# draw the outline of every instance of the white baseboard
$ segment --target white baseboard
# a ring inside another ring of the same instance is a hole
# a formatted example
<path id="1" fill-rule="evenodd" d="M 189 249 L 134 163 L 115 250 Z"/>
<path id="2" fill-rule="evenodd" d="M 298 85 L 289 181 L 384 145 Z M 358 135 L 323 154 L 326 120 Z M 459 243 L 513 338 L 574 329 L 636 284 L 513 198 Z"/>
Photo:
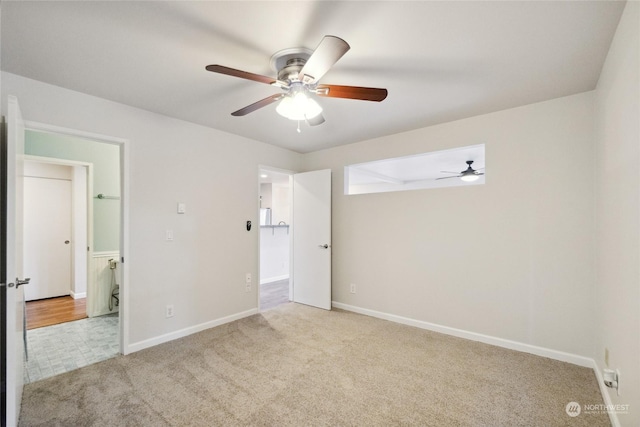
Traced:
<path id="1" fill-rule="evenodd" d="M 278 276 L 262 279 L 260 281 L 260 285 L 274 282 L 282 280 L 289 279 L 289 275 L 287 274 L 285 275 Z"/>
<path id="2" fill-rule="evenodd" d="M 604 380 L 602 375 L 602 371 L 594 359 L 592 366 L 596 376 L 600 391 L 603 397 L 604 403 L 608 409 L 608 413 L 609 417 L 612 427 L 621 427 L 621 425 L 616 412 L 608 408 L 613 408 L 614 408 L 613 402 L 612 402 L 609 394 L 608 389 L 604 384 Z"/>
<path id="3" fill-rule="evenodd" d="M 596 377 L 603 400 L 606 406 L 612 427 L 621 427 L 617 414 L 614 410 L 610 396 L 603 380 L 601 370 L 594 359 L 582 356 L 523 343 L 440 325 L 359 307 L 332 301 L 332 307 L 415 327 L 484 343 L 553 359 L 593 369 Z"/>
<path id="4" fill-rule="evenodd" d="M 76 293 L 72 291 L 70 291 L 70 294 L 73 299 L 77 299 L 86 298 L 86 292 Z"/>
<path id="5" fill-rule="evenodd" d="M 190 327 L 142 341 L 128 345 L 123 354 L 129 354 L 135 352 L 164 343 L 190 335 L 210 328 L 224 324 L 250 316 L 258 313 L 258 309 L 254 308 L 243 312 L 238 313 L 214 320 Z"/>
<path id="6" fill-rule="evenodd" d="M 591 358 L 528 344 L 486 335 L 427 322 L 372 310 L 340 303 L 335 301 L 331 303 L 333 307 L 403 324 L 475 341 L 549 358 L 578 365 L 584 367 L 593 368 L 595 362 Z"/>

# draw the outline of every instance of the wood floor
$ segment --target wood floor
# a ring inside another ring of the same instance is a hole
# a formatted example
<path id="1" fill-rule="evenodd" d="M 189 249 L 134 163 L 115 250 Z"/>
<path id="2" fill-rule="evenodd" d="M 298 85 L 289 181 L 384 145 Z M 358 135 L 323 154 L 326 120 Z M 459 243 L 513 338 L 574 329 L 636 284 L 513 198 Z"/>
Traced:
<path id="1" fill-rule="evenodd" d="M 41 300 L 31 301 L 26 303 L 27 328 L 28 330 L 86 318 L 86 298 L 74 299 L 69 296 L 60 297 Z"/>

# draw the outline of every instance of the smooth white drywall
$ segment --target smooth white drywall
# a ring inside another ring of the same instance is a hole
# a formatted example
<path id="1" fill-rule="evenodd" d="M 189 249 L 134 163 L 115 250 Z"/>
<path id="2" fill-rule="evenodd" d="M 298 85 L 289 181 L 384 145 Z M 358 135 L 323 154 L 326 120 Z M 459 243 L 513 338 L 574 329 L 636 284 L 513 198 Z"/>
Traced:
<path id="1" fill-rule="evenodd" d="M 256 285 L 250 293 L 245 291 L 245 272 L 258 278 L 258 226 L 247 232 L 245 224 L 248 219 L 257 225 L 259 208 L 258 179 L 259 164 L 289 170 L 297 170 L 301 155 L 293 152 L 219 131 L 2 72 L 2 99 L 5 104 L 8 93 L 17 96 L 26 120 L 127 139 L 129 147 L 130 165 L 129 252 L 122 254 L 129 269 L 129 345 L 145 342 L 183 330 L 196 330 L 198 326 L 257 308 Z M 175 317 L 165 319 L 165 306 L 174 304 Z M 186 203 L 187 214 L 176 214 L 177 202 Z M 170 242 L 164 240 L 167 228 L 174 230 L 174 240 Z"/>
<path id="2" fill-rule="evenodd" d="M 613 390 L 608 390 L 609 396 L 614 404 L 629 404 L 629 414 L 619 413 L 618 418 L 623 426 L 640 426 L 640 175 L 638 165 L 640 161 L 640 3 L 628 1 L 600 77 L 596 91 L 596 158 L 595 168 L 596 200 L 596 255 L 595 320 L 595 359 L 600 370 L 606 367 L 604 356 L 605 348 L 609 349 L 609 367 L 621 371 L 621 397 Z"/>
<path id="3" fill-rule="evenodd" d="M 589 357 L 593 346 L 593 202 L 593 96 L 591 92 L 307 154 L 304 159 L 304 170 L 331 168 L 333 172 L 333 228 L 332 232 L 333 268 L 333 300 L 344 304 Z M 485 143 L 486 185 L 347 196 L 343 194 L 343 167 L 350 164 Z M 357 284 L 357 294 L 349 293 L 350 283 Z"/>

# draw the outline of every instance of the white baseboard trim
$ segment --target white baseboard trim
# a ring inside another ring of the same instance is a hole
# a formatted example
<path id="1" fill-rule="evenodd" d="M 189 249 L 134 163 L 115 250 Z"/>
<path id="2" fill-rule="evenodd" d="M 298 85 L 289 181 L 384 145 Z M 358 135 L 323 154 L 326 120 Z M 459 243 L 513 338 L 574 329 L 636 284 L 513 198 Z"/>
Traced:
<path id="1" fill-rule="evenodd" d="M 609 417 L 612 427 L 621 427 L 621 425 L 616 412 L 612 410 L 614 406 L 609 394 L 608 389 L 604 384 L 604 380 L 602 375 L 602 371 L 595 360 L 592 360 L 593 362 L 592 366 L 597 379 L 598 385 L 606 407 L 607 408 Z"/>
<path id="2" fill-rule="evenodd" d="M 613 409 L 615 407 L 612 403 L 608 390 L 604 383 L 601 370 L 594 359 L 582 356 L 523 343 L 504 339 L 468 331 L 386 313 L 332 301 L 332 307 L 415 327 L 484 343 L 553 359 L 593 369 L 607 410 L 612 427 L 621 427 L 617 414 Z"/>
<path id="3" fill-rule="evenodd" d="M 249 310 L 224 317 L 169 333 L 128 345 L 123 354 L 129 354 L 151 347 L 177 339 L 217 326 L 247 317 L 258 313 L 258 309 L 254 308 Z"/>
<path id="4" fill-rule="evenodd" d="M 349 305 L 334 301 L 331 306 L 341 309 L 403 324 L 475 341 L 549 358 L 578 365 L 584 367 L 593 368 L 595 362 L 591 358 L 528 344 L 477 333 L 418 320 Z"/>
<path id="5" fill-rule="evenodd" d="M 287 274 L 285 275 L 278 276 L 262 279 L 260 281 L 260 285 L 265 284 L 282 280 L 289 279 L 289 275 Z"/>
<path id="6" fill-rule="evenodd" d="M 70 291 L 70 295 L 73 299 L 77 299 L 86 298 L 86 292 L 76 293 L 72 291 Z"/>

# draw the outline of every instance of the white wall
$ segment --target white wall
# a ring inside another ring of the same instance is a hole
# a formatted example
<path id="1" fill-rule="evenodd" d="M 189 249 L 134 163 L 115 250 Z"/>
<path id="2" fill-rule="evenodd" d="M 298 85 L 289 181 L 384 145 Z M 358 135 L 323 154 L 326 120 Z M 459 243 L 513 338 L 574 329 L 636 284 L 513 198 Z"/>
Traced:
<path id="1" fill-rule="evenodd" d="M 640 426 L 640 198 L 640 103 L 640 4 L 634 1 L 627 4 L 601 74 L 596 91 L 596 181 L 596 260 L 595 315 L 595 359 L 600 369 L 607 367 L 604 358 L 605 347 L 609 350 L 609 367 L 621 370 L 621 397 L 614 391 L 607 391 L 612 401 L 617 404 L 629 404 L 629 414 L 619 414 L 620 423 L 625 426 Z"/>
<path id="2" fill-rule="evenodd" d="M 91 197 L 94 230 L 92 246 L 93 251 L 117 251 L 119 247 L 120 221 L 120 201 L 113 199 L 99 199 L 95 196 L 101 193 L 108 196 L 120 197 L 120 179 L 119 150 L 118 146 L 65 135 L 31 131 L 27 130 L 25 137 L 25 153 L 31 155 L 42 157 L 49 157 L 89 163 L 93 165 L 93 193 Z"/>
<path id="3" fill-rule="evenodd" d="M 260 226 L 260 283 L 267 283 L 288 278 L 289 277 L 290 257 L 290 228 L 286 227 L 266 226 Z"/>
<path id="4" fill-rule="evenodd" d="M 249 272 L 258 277 L 258 226 L 247 232 L 245 226 L 246 219 L 258 225 L 258 164 L 265 164 L 288 170 L 297 170 L 302 155 L 251 140 L 6 73 L 2 73 L 3 109 L 5 114 L 7 94 L 18 96 L 25 120 L 43 123 L 128 139 L 130 159 L 130 248 L 123 254 L 129 270 L 129 341 L 136 349 L 165 335 L 257 308 L 256 286 L 251 292 L 245 292 L 244 273 Z M 181 216 L 176 213 L 176 202 L 186 202 L 187 213 Z M 165 319 L 166 304 L 174 304 L 175 317 Z M 166 228 L 174 231 L 175 241 L 164 241 Z"/>
<path id="5" fill-rule="evenodd" d="M 589 357 L 593 347 L 593 202 L 593 92 L 568 97 L 312 153 L 305 155 L 305 170 L 331 168 L 333 175 L 333 277 L 333 299 L 340 303 Z M 343 195 L 343 167 L 349 164 L 472 145 L 486 143 L 486 185 L 348 196 Z M 349 283 L 357 284 L 357 294 L 349 293 Z"/>

